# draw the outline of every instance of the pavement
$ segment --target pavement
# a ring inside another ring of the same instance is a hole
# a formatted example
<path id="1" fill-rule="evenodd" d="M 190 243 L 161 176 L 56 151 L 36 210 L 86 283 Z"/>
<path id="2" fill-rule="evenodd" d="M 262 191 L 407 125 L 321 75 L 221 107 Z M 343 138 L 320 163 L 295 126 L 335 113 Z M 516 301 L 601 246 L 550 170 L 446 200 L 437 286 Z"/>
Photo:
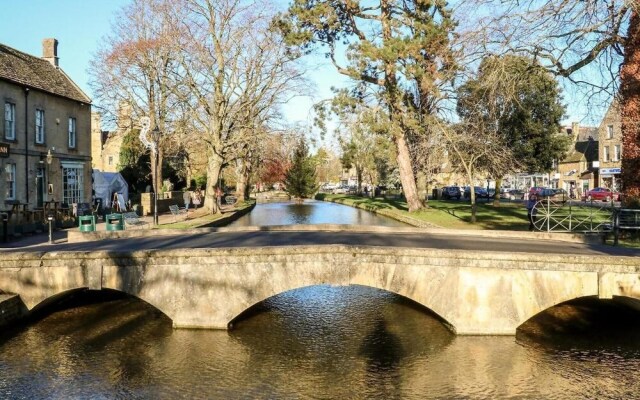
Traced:
<path id="1" fill-rule="evenodd" d="M 49 245 L 49 233 L 47 231 L 39 233 L 27 234 L 20 236 L 10 236 L 7 243 L 0 242 L 0 249 L 7 249 L 28 248 L 36 246 Z M 75 231 L 79 231 L 78 227 L 66 229 L 57 229 L 52 232 L 51 244 L 60 244 L 67 243 L 69 232 Z M 160 226 L 173 223 L 179 221 L 171 213 L 163 213 L 158 215 L 158 222 Z M 187 220 L 193 220 L 207 214 L 206 210 L 202 207 L 198 209 L 188 209 Z M 99 221 L 96 225 L 96 231 L 106 231 L 106 227 L 104 221 Z M 153 223 L 153 216 L 144 216 L 138 218 L 152 225 Z M 223 211 L 226 209 L 223 206 Z"/>

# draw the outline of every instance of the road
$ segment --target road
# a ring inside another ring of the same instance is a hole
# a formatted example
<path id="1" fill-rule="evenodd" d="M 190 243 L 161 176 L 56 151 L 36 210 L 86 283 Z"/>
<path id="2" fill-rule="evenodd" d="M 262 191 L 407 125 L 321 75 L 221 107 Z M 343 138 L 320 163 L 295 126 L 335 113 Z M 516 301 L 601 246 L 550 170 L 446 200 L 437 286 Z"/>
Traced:
<path id="1" fill-rule="evenodd" d="M 457 236 L 449 234 L 423 233 L 358 232 L 314 231 L 262 231 L 236 232 L 212 232 L 188 235 L 180 234 L 173 236 L 154 236 L 104 240 L 91 242 L 46 244 L 46 242 L 33 244 L 26 247 L 6 248 L 2 251 L 91 251 L 105 250 L 112 251 L 126 251 L 160 249 L 195 248 L 222 248 L 341 244 L 348 245 L 417 248 L 431 248 L 468 251 L 523 252 L 543 254 L 566 254 L 632 256 L 640 256 L 640 250 L 593 244 L 574 243 L 548 240 L 497 238 L 475 236 Z"/>

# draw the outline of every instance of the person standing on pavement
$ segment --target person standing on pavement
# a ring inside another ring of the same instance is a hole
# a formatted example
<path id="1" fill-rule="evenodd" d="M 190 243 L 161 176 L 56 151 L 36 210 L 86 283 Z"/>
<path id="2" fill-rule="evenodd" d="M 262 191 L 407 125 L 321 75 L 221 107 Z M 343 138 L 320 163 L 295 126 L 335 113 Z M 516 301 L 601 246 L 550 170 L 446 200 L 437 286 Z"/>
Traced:
<path id="1" fill-rule="evenodd" d="M 537 210 L 535 206 L 537 202 L 537 196 L 535 192 L 531 192 L 529 196 L 528 200 L 526 204 L 527 211 L 527 215 L 529 222 L 529 231 L 535 231 L 535 226 Z"/>

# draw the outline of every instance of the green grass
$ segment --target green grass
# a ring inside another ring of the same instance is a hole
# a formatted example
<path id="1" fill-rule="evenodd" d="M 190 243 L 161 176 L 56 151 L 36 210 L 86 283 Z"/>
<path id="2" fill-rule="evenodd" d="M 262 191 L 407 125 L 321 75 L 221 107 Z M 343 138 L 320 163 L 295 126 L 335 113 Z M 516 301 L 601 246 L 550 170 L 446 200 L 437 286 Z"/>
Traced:
<path id="1" fill-rule="evenodd" d="M 345 195 L 320 194 L 315 197 L 320 200 L 332 201 L 376 212 L 384 215 L 405 217 L 443 227 L 455 229 L 518 230 L 528 230 L 527 210 L 522 202 L 501 202 L 500 206 L 495 206 L 491 203 L 483 202 L 477 204 L 476 224 L 471 224 L 471 206 L 469 202 L 459 201 L 429 200 L 428 208 L 409 214 L 406 202 L 399 200 L 378 198 L 374 199 Z"/>

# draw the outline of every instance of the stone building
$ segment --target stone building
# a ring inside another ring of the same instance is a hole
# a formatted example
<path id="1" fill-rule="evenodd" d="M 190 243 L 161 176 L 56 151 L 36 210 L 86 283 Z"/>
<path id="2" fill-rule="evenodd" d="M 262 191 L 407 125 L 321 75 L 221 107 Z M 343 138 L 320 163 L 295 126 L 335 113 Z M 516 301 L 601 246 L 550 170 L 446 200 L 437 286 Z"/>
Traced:
<path id="1" fill-rule="evenodd" d="M 64 205 L 91 201 L 91 100 L 60 68 L 57 50 L 58 44 L 57 39 L 43 39 L 43 57 L 32 56 L 0 43 L 0 99 L 3 109 L 0 128 L 0 209 L 9 210 L 21 209 L 26 215 L 26 210 L 41 208 L 45 202 L 54 201 Z"/>
<path id="2" fill-rule="evenodd" d="M 620 191 L 620 180 L 622 149 L 622 138 L 620 108 L 618 102 L 614 100 L 610 106 L 601 123 L 598 131 L 600 144 L 599 157 L 599 165 L 600 181 L 599 186 L 609 187 L 615 191 Z"/>
<path id="3" fill-rule="evenodd" d="M 102 130 L 101 125 L 101 115 L 98 113 L 92 113 L 91 128 L 92 154 L 92 167 L 103 172 L 119 172 L 119 161 L 120 151 L 124 139 L 126 135 L 133 127 L 130 112 L 130 107 L 123 104 L 118 108 L 117 129 L 113 131 Z"/>
<path id="4" fill-rule="evenodd" d="M 564 159 L 558 162 L 556 176 L 558 180 L 557 187 L 564 189 L 569 193 L 572 185 L 577 192 L 583 193 L 598 185 L 598 128 L 592 127 L 582 127 L 577 123 L 573 123 L 570 128 L 565 128 L 566 135 L 570 135 L 572 140 L 568 152 Z"/>

